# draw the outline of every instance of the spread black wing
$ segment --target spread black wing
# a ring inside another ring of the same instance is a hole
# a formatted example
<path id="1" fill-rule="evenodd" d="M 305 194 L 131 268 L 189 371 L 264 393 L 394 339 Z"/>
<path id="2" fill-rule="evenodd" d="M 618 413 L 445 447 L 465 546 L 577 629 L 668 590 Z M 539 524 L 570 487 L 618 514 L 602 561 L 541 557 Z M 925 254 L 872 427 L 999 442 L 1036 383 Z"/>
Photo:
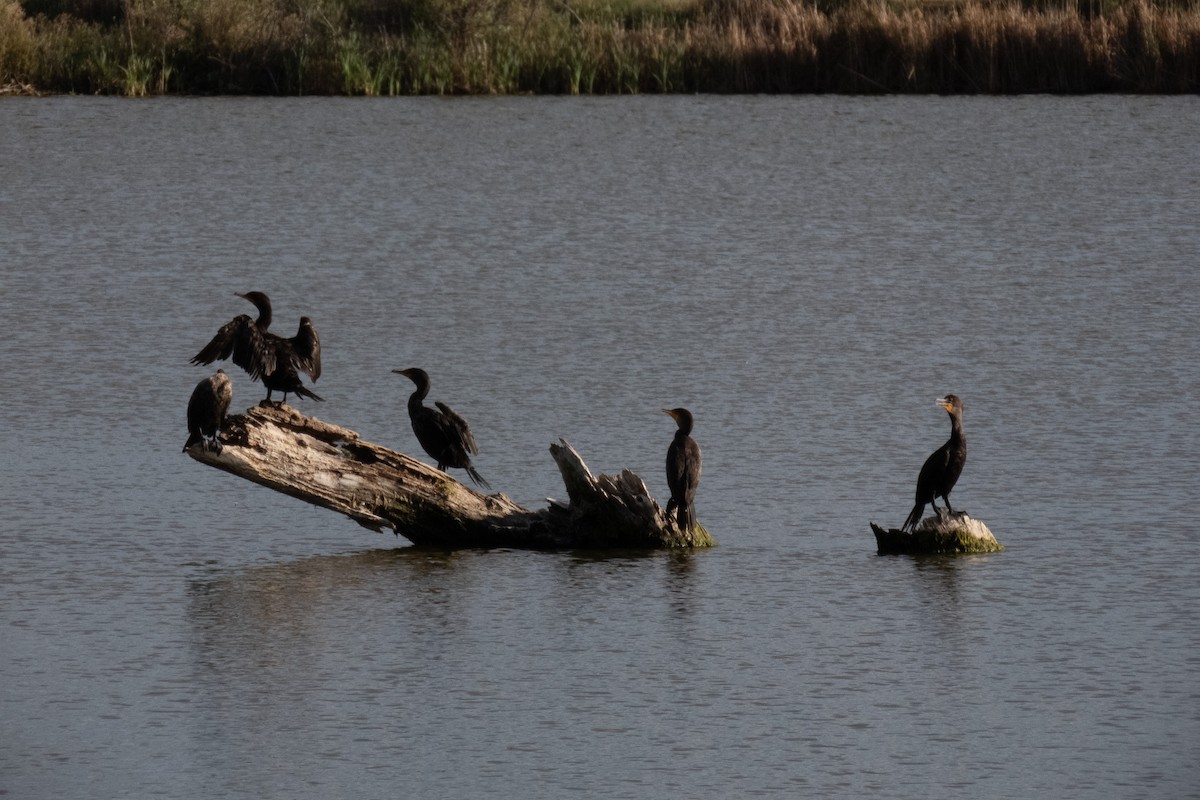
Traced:
<path id="1" fill-rule="evenodd" d="M 302 317 L 298 333 L 291 339 L 293 363 L 298 370 L 306 373 L 314 383 L 321 375 L 320 341 L 315 328 L 308 317 Z"/>
<path id="2" fill-rule="evenodd" d="M 275 350 L 266 339 L 253 320 L 247 315 L 240 315 L 221 327 L 209 343 L 195 356 L 191 359 L 191 364 L 204 365 L 209 364 L 216 360 L 232 359 L 233 363 L 242 368 L 255 380 L 273 373 L 276 365 Z"/>

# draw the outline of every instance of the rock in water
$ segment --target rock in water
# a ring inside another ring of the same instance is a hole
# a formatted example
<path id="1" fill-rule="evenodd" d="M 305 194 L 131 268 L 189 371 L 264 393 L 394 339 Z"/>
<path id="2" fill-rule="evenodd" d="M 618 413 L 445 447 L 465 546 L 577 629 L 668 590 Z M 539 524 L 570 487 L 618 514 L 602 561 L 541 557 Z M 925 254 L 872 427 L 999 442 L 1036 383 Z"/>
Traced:
<path id="1" fill-rule="evenodd" d="M 1000 552 L 1004 549 L 985 524 L 963 513 L 944 516 L 931 516 L 926 518 L 910 533 L 896 528 L 884 529 L 872 522 L 871 528 L 875 535 L 879 554 L 944 554 Z"/>

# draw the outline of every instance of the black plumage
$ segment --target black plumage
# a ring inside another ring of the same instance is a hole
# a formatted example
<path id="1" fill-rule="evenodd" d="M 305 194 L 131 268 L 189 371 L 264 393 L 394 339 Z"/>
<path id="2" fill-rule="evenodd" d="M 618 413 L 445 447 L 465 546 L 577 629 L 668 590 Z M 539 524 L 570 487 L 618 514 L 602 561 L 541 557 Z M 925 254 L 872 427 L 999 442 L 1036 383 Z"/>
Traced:
<path id="1" fill-rule="evenodd" d="M 435 403 L 436 409 L 425 406 L 423 402 L 430 389 L 430 378 L 424 370 L 417 368 L 391 370 L 407 377 L 415 383 L 416 389 L 408 399 L 407 407 L 414 433 L 425 452 L 436 461 L 439 469 L 446 471 L 447 467 L 464 468 L 475 484 L 487 489 L 491 488 L 473 466 L 469 455 L 478 453 L 477 445 L 466 421 L 447 405 L 440 402 Z"/>
<path id="2" fill-rule="evenodd" d="M 215 374 L 200 381 L 194 389 L 189 401 L 187 411 L 187 421 L 189 436 L 183 448 L 184 451 L 196 444 L 204 442 L 205 449 L 214 449 L 219 453 L 222 447 L 218 438 L 232 399 L 232 385 L 230 379 L 223 370 L 218 370 Z"/>
<path id="3" fill-rule="evenodd" d="M 289 338 L 280 337 L 268 330 L 272 320 L 272 307 L 266 293 L 253 291 L 236 295 L 253 303 L 258 310 L 258 318 L 254 321 L 247 315 L 240 315 L 222 326 L 210 342 L 192 359 L 190 363 L 206 365 L 216 360 L 231 359 L 248 373 L 252 380 L 261 380 L 268 391 L 266 401 L 270 402 L 274 391 L 282 391 L 284 404 L 289 393 L 319 401 L 323 399 L 301 383 L 299 372 L 306 373 L 314 383 L 321 375 L 320 340 L 309 317 L 301 317 L 297 334 Z"/>
<path id="4" fill-rule="evenodd" d="M 700 447 L 690 436 L 694 423 L 692 414 L 685 408 L 661 409 L 676 421 L 678 427 L 672 442 L 668 448 L 666 462 L 667 480 L 671 495 L 666 508 L 666 516 L 671 519 L 674 512 L 677 526 L 682 530 L 689 530 L 696 522 L 694 500 L 700 478 L 702 461 Z"/>
<path id="5" fill-rule="evenodd" d="M 913 530 L 919 522 L 927 503 L 931 505 L 940 518 L 943 511 L 936 506 L 935 497 L 943 498 L 948 513 L 954 513 L 948 497 L 961 474 L 966 461 L 967 449 L 962 423 L 963 403 L 957 395 L 948 394 L 937 402 L 950 415 L 952 427 L 950 438 L 945 444 L 929 456 L 920 470 L 915 496 L 915 505 L 900 530 Z"/>

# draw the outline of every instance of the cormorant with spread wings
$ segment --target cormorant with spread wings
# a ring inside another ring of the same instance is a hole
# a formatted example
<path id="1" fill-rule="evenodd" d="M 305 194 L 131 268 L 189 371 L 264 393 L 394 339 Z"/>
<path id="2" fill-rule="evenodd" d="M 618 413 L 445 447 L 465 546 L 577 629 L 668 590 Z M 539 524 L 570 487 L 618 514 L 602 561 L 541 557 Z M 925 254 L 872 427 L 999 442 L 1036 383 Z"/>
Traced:
<path id="1" fill-rule="evenodd" d="M 259 317 L 254 321 L 247 315 L 240 315 L 222 326 L 210 342 L 190 361 L 194 364 L 209 364 L 216 360 L 232 359 L 235 364 L 243 368 L 253 380 L 261 380 L 268 391 L 266 401 L 271 402 L 273 391 L 282 391 L 284 404 L 289 393 L 319 401 L 323 399 L 300 382 L 299 372 L 305 373 L 315 382 L 321 374 L 320 341 L 309 317 L 301 317 L 298 333 L 290 338 L 281 337 L 268 331 L 272 318 L 272 306 L 266 294 L 258 291 L 236 294 L 256 305 Z"/>

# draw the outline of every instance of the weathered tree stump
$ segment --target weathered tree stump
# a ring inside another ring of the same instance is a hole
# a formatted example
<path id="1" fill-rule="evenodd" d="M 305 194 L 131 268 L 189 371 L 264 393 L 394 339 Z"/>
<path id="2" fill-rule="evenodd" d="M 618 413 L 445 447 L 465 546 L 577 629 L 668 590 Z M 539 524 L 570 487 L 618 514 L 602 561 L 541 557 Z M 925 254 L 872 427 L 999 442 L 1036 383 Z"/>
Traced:
<path id="1" fill-rule="evenodd" d="M 529 511 L 501 494 L 482 495 L 434 467 L 405 455 L 362 440 L 354 431 L 304 416 L 291 407 L 261 405 L 227 418 L 220 437 L 220 452 L 197 444 L 186 451 L 197 461 L 345 515 L 373 531 L 388 528 L 418 545 L 452 548 L 499 547 L 538 549 L 585 548 L 695 548 L 716 544 L 701 524 L 682 531 L 663 512 L 640 478 L 626 469 L 618 476 L 593 476 L 578 453 L 565 441 L 549 446 L 565 485 L 570 503 L 551 501 L 547 510 Z"/>
<path id="2" fill-rule="evenodd" d="M 985 524 L 966 515 L 957 513 L 952 515 L 925 517 L 911 533 L 894 528 L 884 529 L 872 522 L 870 526 L 875 535 L 879 554 L 950 554 L 999 552 L 1004 549 Z"/>

